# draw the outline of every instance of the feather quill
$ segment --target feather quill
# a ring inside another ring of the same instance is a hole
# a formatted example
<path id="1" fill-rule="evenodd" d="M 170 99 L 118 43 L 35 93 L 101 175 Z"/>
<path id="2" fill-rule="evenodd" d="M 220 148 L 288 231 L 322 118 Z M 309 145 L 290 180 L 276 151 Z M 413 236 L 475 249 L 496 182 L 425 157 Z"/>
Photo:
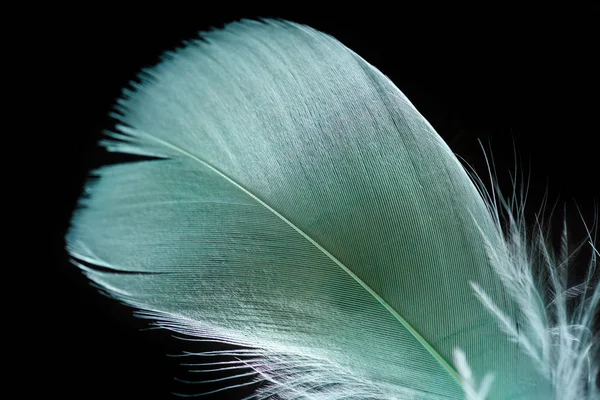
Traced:
<path id="1" fill-rule="evenodd" d="M 219 353 L 236 357 L 230 364 L 215 363 L 216 368 L 263 383 L 255 398 L 308 399 L 598 399 L 593 321 L 600 296 L 595 280 L 596 248 L 585 282 L 571 289 L 566 284 L 567 251 L 557 259 L 544 241 L 528 242 L 522 214 L 512 212 L 513 206 L 499 196 L 487 194 L 478 180 L 473 180 L 448 147 L 397 87 L 374 67 L 333 38 L 308 27 L 285 21 L 243 21 L 209 33 L 164 57 L 160 64 L 146 71 L 124 93 L 113 116 L 121 121 L 101 144 L 111 151 L 147 156 L 155 159 L 101 167 L 88 185 L 67 235 L 67 248 L 75 264 L 111 296 L 138 309 L 168 330 L 245 347 Z M 545 266 L 553 296 L 549 298 L 532 265 Z M 567 310 L 567 298 L 581 298 L 575 313 Z M 504 236 L 500 214 L 507 215 L 508 235 Z M 223 392 L 240 385 L 224 385 Z"/>

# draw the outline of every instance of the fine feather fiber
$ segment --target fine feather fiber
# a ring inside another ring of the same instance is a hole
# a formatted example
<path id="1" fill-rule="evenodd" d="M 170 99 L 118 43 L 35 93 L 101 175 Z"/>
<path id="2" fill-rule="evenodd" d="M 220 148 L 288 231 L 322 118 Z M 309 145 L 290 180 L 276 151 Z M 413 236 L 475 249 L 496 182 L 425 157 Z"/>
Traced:
<path id="1" fill-rule="evenodd" d="M 242 347 L 221 353 L 232 357 L 230 364 L 216 363 L 213 367 L 261 384 L 252 399 L 489 399 L 597 399 L 598 347 L 592 326 L 600 297 L 594 248 L 585 282 L 571 288 L 567 284 L 568 246 L 556 257 L 541 229 L 529 239 L 521 208 L 513 212 L 515 201 L 485 191 L 480 181 L 472 178 L 441 138 L 397 87 L 374 67 L 333 38 L 308 27 L 285 21 L 245 21 L 230 24 L 165 55 L 160 64 L 146 71 L 123 94 L 113 116 L 120 122 L 102 143 L 109 151 L 152 157 L 139 161 L 106 166 L 95 171 L 72 221 L 66 241 L 73 262 L 107 293 L 156 320 L 160 326 L 187 335 Z M 235 387 L 224 382 L 222 393 Z M 566 307 L 575 298 L 579 307 Z"/>

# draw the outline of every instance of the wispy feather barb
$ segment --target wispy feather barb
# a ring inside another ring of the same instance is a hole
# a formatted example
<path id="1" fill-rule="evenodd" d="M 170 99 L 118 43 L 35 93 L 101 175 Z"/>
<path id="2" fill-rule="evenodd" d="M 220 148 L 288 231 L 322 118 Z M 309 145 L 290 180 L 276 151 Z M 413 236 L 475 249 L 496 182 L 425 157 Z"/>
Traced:
<path id="1" fill-rule="evenodd" d="M 513 179 L 513 195 L 509 201 L 503 196 L 493 178 L 495 190 L 492 196 L 487 192 L 481 179 L 473 174 L 474 181 L 478 186 L 496 222 L 497 235 L 505 238 L 500 241 L 486 241 L 487 253 L 497 274 L 525 317 L 522 321 L 512 321 L 476 282 L 471 282 L 472 287 L 484 306 L 497 318 L 500 327 L 506 332 L 510 339 L 518 343 L 535 362 L 540 372 L 552 382 L 556 399 L 593 399 L 600 398 L 598 386 L 598 358 L 600 351 L 598 344 L 599 334 L 594 328 L 597 316 L 600 293 L 596 268 L 598 252 L 596 246 L 596 230 L 589 230 L 586 225 L 587 243 L 592 249 L 584 280 L 569 287 L 568 270 L 576 252 L 569 252 L 568 230 L 565 217 L 561 234 L 559 251 L 553 251 L 548 228 L 538 220 L 533 229 L 528 229 L 524 212 L 524 205 L 526 201 L 526 190 L 523 186 L 519 189 Z M 570 306 L 574 299 L 576 303 L 575 307 Z"/>

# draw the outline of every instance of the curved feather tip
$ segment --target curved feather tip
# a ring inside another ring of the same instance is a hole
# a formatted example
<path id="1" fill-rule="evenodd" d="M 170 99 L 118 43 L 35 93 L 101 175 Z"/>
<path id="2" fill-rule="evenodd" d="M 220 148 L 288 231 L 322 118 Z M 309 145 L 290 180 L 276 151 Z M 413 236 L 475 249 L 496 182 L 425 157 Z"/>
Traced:
<path id="1" fill-rule="evenodd" d="M 600 295 L 597 281 L 595 248 L 585 282 L 570 288 L 566 283 L 568 252 L 557 258 L 543 240 L 528 240 L 522 215 L 498 194 L 490 196 L 469 175 L 446 144 L 398 88 L 378 70 L 330 36 L 298 24 L 277 21 L 233 23 L 165 56 L 160 64 L 143 72 L 124 92 L 113 115 L 120 122 L 101 144 L 110 151 L 154 157 L 148 160 L 106 166 L 97 170 L 73 216 L 66 249 L 88 277 L 116 299 L 136 308 L 163 327 L 181 333 L 234 346 L 232 350 L 209 352 L 203 356 L 230 356 L 230 361 L 198 364 L 231 374 L 215 393 L 228 395 L 236 387 L 262 382 L 252 398 L 311 399 L 597 399 L 598 344 L 592 327 Z M 566 305 L 574 298 L 581 299 L 574 311 Z M 234 377 L 247 379 L 246 383 L 229 384 Z"/>

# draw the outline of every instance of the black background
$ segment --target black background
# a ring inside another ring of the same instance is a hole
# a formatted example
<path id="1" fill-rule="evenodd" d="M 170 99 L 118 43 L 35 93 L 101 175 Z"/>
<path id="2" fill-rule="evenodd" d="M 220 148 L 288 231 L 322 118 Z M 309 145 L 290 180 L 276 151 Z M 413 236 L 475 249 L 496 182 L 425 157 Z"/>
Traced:
<path id="1" fill-rule="evenodd" d="M 596 10 L 526 10 L 410 8 L 398 3 L 395 9 L 364 4 L 354 10 L 327 12 L 320 8 L 301 7 L 295 10 L 243 10 L 232 4 L 225 11 L 162 4 L 153 9 L 122 10 L 99 6 L 82 9 L 51 10 L 53 14 L 37 37 L 39 77 L 52 83 L 46 102 L 53 111 L 50 128 L 35 135 L 48 158 L 40 172 L 39 190 L 48 193 L 50 235 L 51 263 L 39 306 L 44 315 L 43 334 L 35 338 L 35 361 L 25 367 L 28 372 L 44 366 L 44 378 L 21 389 L 39 391 L 48 397 L 105 398 L 167 398 L 172 392 L 197 393 L 202 389 L 172 380 L 192 377 L 169 354 L 202 349 L 203 345 L 173 339 L 168 332 L 146 329 L 149 321 L 133 318 L 131 310 L 99 294 L 69 262 L 64 250 L 64 235 L 88 171 L 109 159 L 96 145 L 103 129 L 112 126 L 107 116 L 122 87 L 142 68 L 154 64 L 160 54 L 203 31 L 242 18 L 273 17 L 295 20 L 331 34 L 390 77 L 456 152 L 472 164 L 480 175 L 487 172 L 478 139 L 491 148 L 504 190 L 509 192 L 508 173 L 514 162 L 513 143 L 531 179 L 529 217 L 533 217 L 547 188 L 551 203 L 566 204 L 574 242 L 584 238 L 574 199 L 588 222 L 592 222 L 598 194 L 598 157 L 597 153 L 599 66 L 594 54 L 599 44 L 594 34 Z M 239 398 L 233 391 L 211 398 Z"/>

